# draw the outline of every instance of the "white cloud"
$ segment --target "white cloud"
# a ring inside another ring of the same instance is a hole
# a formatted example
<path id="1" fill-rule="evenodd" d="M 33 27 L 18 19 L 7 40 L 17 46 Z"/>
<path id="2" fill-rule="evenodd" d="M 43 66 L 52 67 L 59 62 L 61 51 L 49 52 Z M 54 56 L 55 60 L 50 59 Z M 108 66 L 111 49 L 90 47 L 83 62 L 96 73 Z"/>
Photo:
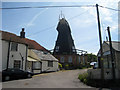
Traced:
<path id="1" fill-rule="evenodd" d="M 26 29 L 27 28 L 31 26 L 34 26 L 34 21 L 43 13 L 49 9 L 47 8 L 41 11 L 33 17 L 31 21 L 26 25 Z"/>

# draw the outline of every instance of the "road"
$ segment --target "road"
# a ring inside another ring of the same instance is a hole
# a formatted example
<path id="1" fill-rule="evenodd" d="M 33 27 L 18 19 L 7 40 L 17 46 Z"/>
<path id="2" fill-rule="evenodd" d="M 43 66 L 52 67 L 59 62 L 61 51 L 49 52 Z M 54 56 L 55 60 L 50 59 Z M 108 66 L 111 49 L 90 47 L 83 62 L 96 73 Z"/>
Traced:
<path id="1" fill-rule="evenodd" d="M 63 71 L 48 73 L 36 75 L 29 79 L 14 80 L 14 81 L 3 82 L 2 86 L 4 87 L 2 88 L 91 88 L 91 87 L 86 85 L 79 81 L 81 80 L 78 79 L 78 75 L 81 73 L 85 73 L 83 72 L 87 71 L 87 69 L 84 69 L 80 70 L 73 70 Z"/>

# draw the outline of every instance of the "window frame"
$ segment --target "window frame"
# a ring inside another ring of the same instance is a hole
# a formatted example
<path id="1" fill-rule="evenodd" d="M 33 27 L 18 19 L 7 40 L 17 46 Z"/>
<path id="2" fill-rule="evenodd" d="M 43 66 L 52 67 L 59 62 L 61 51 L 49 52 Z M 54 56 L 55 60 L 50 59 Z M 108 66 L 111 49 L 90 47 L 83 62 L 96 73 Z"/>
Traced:
<path id="1" fill-rule="evenodd" d="M 16 68 L 20 69 L 21 67 L 21 60 L 14 60 L 14 64 L 14 68 Z M 15 63 L 16 61 L 17 63 L 16 65 Z M 19 63 L 18 64 L 18 62 L 19 62 Z"/>
<path id="2" fill-rule="evenodd" d="M 14 42 L 12 42 L 11 45 L 11 51 L 18 51 L 18 43 Z"/>
<path id="3" fill-rule="evenodd" d="M 53 67 L 53 61 L 48 61 L 48 67 Z"/>
<path id="4" fill-rule="evenodd" d="M 72 63 L 73 59 L 72 60 L 72 56 L 69 56 L 68 61 L 70 63 Z"/>
<path id="5" fill-rule="evenodd" d="M 62 57 L 64 56 L 60 57 L 60 62 L 63 63 L 64 63 L 64 57 Z"/>

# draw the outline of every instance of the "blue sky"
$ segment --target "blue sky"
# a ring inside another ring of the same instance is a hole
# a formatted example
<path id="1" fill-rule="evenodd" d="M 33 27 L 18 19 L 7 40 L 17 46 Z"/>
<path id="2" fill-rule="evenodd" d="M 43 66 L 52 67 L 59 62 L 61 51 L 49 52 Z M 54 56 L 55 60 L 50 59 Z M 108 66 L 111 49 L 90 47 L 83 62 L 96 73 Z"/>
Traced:
<path id="1" fill-rule="evenodd" d="M 22 9 L 6 10 L 2 10 L 2 28 L 0 28 L 1 29 L 5 31 L 11 32 L 17 34 L 18 36 L 20 31 L 23 26 L 25 29 L 27 39 L 28 38 L 32 39 L 36 41 L 43 46 L 49 50 L 53 49 L 55 45 L 55 41 L 57 40 L 57 33 L 58 35 L 56 28 L 59 21 L 59 16 L 61 12 L 62 11 L 71 28 L 72 34 L 76 48 L 79 49 L 89 51 L 87 52 L 96 54 L 98 52 L 99 46 L 99 41 L 96 13 L 96 8 L 94 7 L 79 7 L 75 8 L 42 8 L 44 9 L 38 8 Z M 100 5 L 109 7 L 113 8 L 118 9 L 118 2 L 112 1 L 111 2 L 107 1 L 102 2 L 99 0 L 96 2 L 50 2 L 3 2 L 2 5 L 3 8 L 12 7 L 21 7 L 34 6 L 32 7 L 40 6 L 59 5 L 94 5 L 97 3 Z M 118 12 L 111 10 L 103 8 L 99 8 L 100 14 L 101 23 L 102 33 L 102 39 L 105 40 L 105 36 L 107 35 L 106 29 L 108 25 L 109 26 L 111 27 L 111 32 L 112 40 L 118 41 Z"/>

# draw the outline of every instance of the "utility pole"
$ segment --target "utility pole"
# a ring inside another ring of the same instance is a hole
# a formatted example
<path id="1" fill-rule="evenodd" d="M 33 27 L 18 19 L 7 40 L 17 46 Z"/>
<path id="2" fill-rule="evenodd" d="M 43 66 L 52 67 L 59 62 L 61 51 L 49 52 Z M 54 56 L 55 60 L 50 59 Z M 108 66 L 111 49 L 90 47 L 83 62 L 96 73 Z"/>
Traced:
<path id="1" fill-rule="evenodd" d="M 99 13 L 98 4 L 96 4 L 97 15 L 98 25 L 99 35 L 100 47 L 100 52 L 101 56 L 100 57 L 101 69 L 101 79 L 104 80 L 104 72 L 103 59 L 103 51 L 102 42 L 101 31 L 100 20 Z"/>
<path id="2" fill-rule="evenodd" d="M 115 70 L 114 61 L 115 63 L 114 58 L 112 46 L 111 38 L 110 31 L 110 27 L 108 25 L 107 29 L 109 38 L 110 52 L 112 65 L 112 72 L 113 80 L 115 80 Z"/>

